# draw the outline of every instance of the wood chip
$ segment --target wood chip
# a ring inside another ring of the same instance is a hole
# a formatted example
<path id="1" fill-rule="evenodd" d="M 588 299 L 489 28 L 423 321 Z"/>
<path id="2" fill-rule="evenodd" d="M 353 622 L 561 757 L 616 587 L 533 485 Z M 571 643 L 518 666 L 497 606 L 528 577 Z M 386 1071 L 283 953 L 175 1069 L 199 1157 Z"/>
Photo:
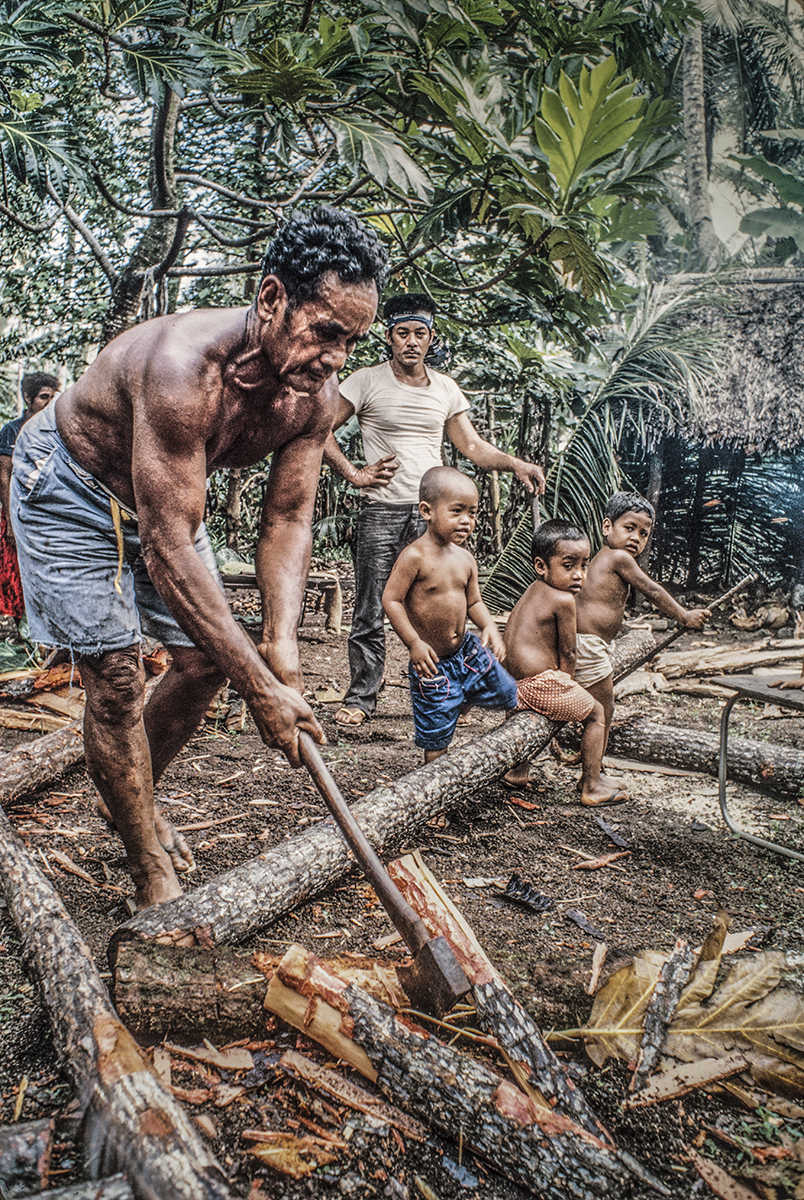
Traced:
<path id="1" fill-rule="evenodd" d="M 98 882 L 87 872 L 75 863 L 68 855 L 61 851 L 52 848 L 48 853 L 51 860 L 53 861 L 65 871 L 85 881 L 94 887 L 99 887 Z"/>
<path id="2" fill-rule="evenodd" d="M 622 850 L 620 851 L 612 852 L 590 860 L 586 859 L 576 864 L 571 868 L 574 870 L 594 870 L 608 866 L 620 858 L 632 855 L 632 850 Z"/>
<path id="3" fill-rule="evenodd" d="M 750 1064 L 741 1054 L 736 1053 L 725 1057 L 701 1059 L 692 1063 L 677 1064 L 666 1070 L 654 1073 L 641 1091 L 630 1096 L 626 1102 L 626 1107 L 634 1108 L 652 1104 L 668 1099 L 679 1097 L 691 1091 L 719 1081 L 743 1070 Z"/>
<path id="4" fill-rule="evenodd" d="M 593 996 L 598 988 L 601 970 L 605 962 L 608 950 L 608 945 L 604 942 L 597 942 L 593 954 L 592 965 L 590 977 L 585 989 L 587 995 Z"/>
<path id="5" fill-rule="evenodd" d="M 230 823 L 250 815 L 246 812 L 241 812 L 216 819 L 199 822 L 185 824 L 176 826 L 177 831 L 181 832 L 206 830 L 223 824 Z"/>
<path id="6" fill-rule="evenodd" d="M 165 1047 L 171 1054 L 210 1065 L 218 1069 L 236 1071 L 253 1069 L 254 1065 L 253 1057 L 248 1050 L 241 1048 L 233 1048 L 226 1051 L 220 1051 L 209 1043 L 198 1047 L 188 1047 L 166 1042 Z"/>

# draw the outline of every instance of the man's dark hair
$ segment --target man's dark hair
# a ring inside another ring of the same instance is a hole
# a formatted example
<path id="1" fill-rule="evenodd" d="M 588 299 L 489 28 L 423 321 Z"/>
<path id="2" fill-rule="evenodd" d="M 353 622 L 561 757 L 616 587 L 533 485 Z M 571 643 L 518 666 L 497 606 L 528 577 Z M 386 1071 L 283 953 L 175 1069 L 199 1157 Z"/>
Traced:
<path id="1" fill-rule="evenodd" d="M 531 546 L 532 559 L 541 558 L 546 564 L 557 551 L 558 542 L 565 540 L 573 542 L 582 541 L 589 541 L 588 537 L 580 528 L 565 520 L 553 519 L 545 522 L 538 527 L 533 536 Z"/>
<path id="2" fill-rule="evenodd" d="M 644 513 L 648 515 L 653 523 L 655 519 L 655 508 L 648 500 L 638 493 L 621 491 L 614 494 L 609 500 L 604 515 L 613 523 L 628 512 Z"/>
<path id="3" fill-rule="evenodd" d="M 42 372 L 33 372 L 22 377 L 20 386 L 23 398 L 27 406 L 43 388 L 51 388 L 58 391 L 59 383 L 57 377 L 51 374 Z"/>
<path id="4" fill-rule="evenodd" d="M 306 212 L 294 212 L 280 227 L 267 249 L 262 266 L 261 282 L 268 274 L 277 276 L 285 288 L 291 308 L 313 298 L 323 275 L 333 271 L 343 283 L 375 282 L 379 294 L 385 282 L 387 271 L 387 253 L 375 232 L 351 215 L 321 204 Z"/>
<path id="5" fill-rule="evenodd" d="M 399 315 L 417 312 L 424 312 L 434 318 L 436 314 L 436 304 L 426 293 L 402 293 L 388 298 L 383 305 L 383 318 L 387 321 Z"/>

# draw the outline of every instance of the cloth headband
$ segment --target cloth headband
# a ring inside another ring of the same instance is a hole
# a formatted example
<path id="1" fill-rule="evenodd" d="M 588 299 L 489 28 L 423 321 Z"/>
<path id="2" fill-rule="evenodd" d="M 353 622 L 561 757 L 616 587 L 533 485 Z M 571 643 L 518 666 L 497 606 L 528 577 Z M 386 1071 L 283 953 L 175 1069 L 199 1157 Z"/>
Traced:
<path id="1" fill-rule="evenodd" d="M 433 326 L 433 317 L 427 314 L 415 313 L 410 312 L 396 315 L 388 318 L 386 323 L 388 331 L 395 327 L 397 324 L 410 321 L 416 321 L 425 324 L 427 328 L 432 330 Z"/>

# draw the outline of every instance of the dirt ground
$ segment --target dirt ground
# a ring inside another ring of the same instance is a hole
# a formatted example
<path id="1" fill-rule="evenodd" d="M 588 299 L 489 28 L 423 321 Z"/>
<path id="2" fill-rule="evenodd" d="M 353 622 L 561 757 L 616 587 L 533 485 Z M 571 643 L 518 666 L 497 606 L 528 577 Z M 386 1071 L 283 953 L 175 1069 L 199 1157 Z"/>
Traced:
<path id="1" fill-rule="evenodd" d="M 482 790 L 465 810 L 418 830 L 399 850 L 418 849 L 469 920 L 490 957 L 544 1032 L 576 1028 L 588 1018 L 593 1000 L 586 994 L 595 939 L 563 915 L 567 909 L 580 909 L 609 945 L 606 973 L 641 949 L 670 949 L 678 937 L 696 944 L 707 934 L 718 907 L 729 912 L 734 930 L 758 930 L 755 945 L 801 952 L 804 875 L 801 865 L 728 837 L 719 816 L 716 781 L 711 777 L 614 768 L 633 793 L 632 802 L 602 814 L 631 845 L 631 855 L 600 871 L 574 871 L 581 854 L 600 855 L 615 848 L 589 812 L 575 802 L 576 771 L 544 755 L 533 768 L 540 784 L 523 809 L 499 785 Z M 527 1194 L 466 1153 L 437 1137 L 419 1146 L 358 1113 L 330 1108 L 282 1073 L 277 1064 L 281 1051 L 296 1046 L 323 1062 L 315 1047 L 272 1023 L 255 1055 L 255 1070 L 246 1078 L 173 1060 L 173 1084 L 186 1088 L 208 1087 L 211 1079 L 244 1084 L 246 1091 L 226 1107 L 192 1106 L 237 1195 L 264 1196 L 486 1197 L 501 1200 Z M 692 1144 L 772 1200 L 804 1195 L 802 1168 L 804 1122 L 766 1106 L 750 1110 L 729 1095 L 698 1092 L 634 1113 L 623 1108 L 629 1074 L 624 1064 L 591 1065 L 579 1042 L 558 1042 L 567 1065 L 619 1144 L 651 1167 L 675 1198 L 708 1195 L 686 1156 Z M 241 733 L 207 722 L 171 767 L 162 786 L 167 814 L 186 831 L 197 861 L 194 886 L 322 818 L 322 804 L 307 777 L 261 743 L 249 719 Z M 53 787 L 13 810 L 12 819 L 34 855 L 43 862 L 103 970 L 110 932 L 122 918 L 118 888 L 131 895 L 118 841 L 95 815 L 84 768 L 75 768 Z M 60 1072 L 36 990 L 23 971 L 17 933 L 3 908 L 0 925 L 0 1124 L 58 1114 L 60 1124 L 50 1186 L 81 1177 L 73 1095 Z M 346 734 L 333 724 L 334 695 L 348 682 L 345 636 L 328 635 L 315 615 L 300 633 L 308 689 L 330 740 L 325 754 L 346 795 L 355 798 L 419 765 L 420 753 L 413 743 L 403 650 L 391 633 L 386 681 L 376 718 L 358 732 Z M 268 929 L 252 943 L 274 954 L 295 940 L 328 957 L 342 950 L 367 951 L 391 926 L 367 887 L 353 876 Z M 331 1162 L 295 1184 L 249 1155 L 241 1133 L 246 1127 L 307 1132 L 306 1120 L 346 1143 Z M 739 817 L 765 836 L 804 846 L 800 806 L 732 787 Z M 716 731 L 720 701 L 667 694 L 629 697 L 617 713 L 640 712 L 667 723 Z M 732 732 L 803 747 L 804 722 L 750 705 L 736 707 Z M 499 900 L 493 886 L 472 886 L 479 878 L 506 880 L 514 870 L 556 901 L 554 910 L 536 915 Z M 498 723 L 499 715 L 474 712 L 459 730 L 452 753 Z M 47 854 L 58 848 L 94 878 L 95 886 L 64 871 Z M 6 750 L 29 736 L 1 730 L 0 749 Z M 739 639 L 731 629 L 710 635 L 716 640 Z M 701 635 L 685 635 L 678 648 L 691 647 Z M 403 953 L 392 947 L 385 956 L 398 962 Z M 777 1149 L 753 1154 L 745 1144 Z"/>

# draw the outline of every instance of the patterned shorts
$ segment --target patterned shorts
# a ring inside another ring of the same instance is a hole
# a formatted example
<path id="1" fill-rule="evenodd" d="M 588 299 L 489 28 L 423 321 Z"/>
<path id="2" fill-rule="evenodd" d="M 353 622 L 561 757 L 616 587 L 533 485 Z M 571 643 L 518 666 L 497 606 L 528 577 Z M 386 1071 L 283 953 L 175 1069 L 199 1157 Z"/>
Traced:
<path id="1" fill-rule="evenodd" d="M 568 722 L 583 721 L 588 717 L 595 704 L 593 697 L 565 672 L 554 670 L 547 670 L 535 676 L 519 680 L 517 684 L 518 698 L 518 708 L 537 712 L 555 721 Z"/>

